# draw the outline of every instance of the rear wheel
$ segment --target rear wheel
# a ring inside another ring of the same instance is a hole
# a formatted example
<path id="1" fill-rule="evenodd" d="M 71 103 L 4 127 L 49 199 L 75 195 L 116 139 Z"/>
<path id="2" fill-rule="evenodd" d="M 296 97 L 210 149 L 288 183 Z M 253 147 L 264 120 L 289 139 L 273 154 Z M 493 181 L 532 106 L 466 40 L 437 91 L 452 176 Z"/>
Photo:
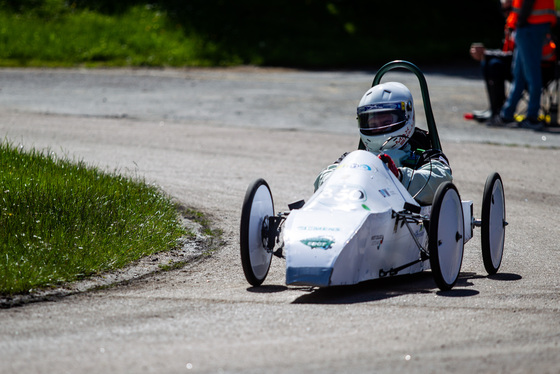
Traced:
<path id="1" fill-rule="evenodd" d="M 269 217 L 274 217 L 274 211 L 272 195 L 269 187 L 267 183 L 264 179 L 258 179 L 251 184 L 248 188 L 243 202 L 240 226 L 240 251 L 243 270 L 246 278 L 249 283 L 254 286 L 260 286 L 265 279 L 268 273 L 270 267 L 272 256 L 272 250 L 267 249 L 268 229 Z"/>
<path id="2" fill-rule="evenodd" d="M 481 230 L 481 240 L 483 261 L 486 270 L 489 275 L 495 274 L 498 270 L 501 264 L 503 253 L 505 238 L 506 215 L 505 206 L 505 198 L 503 186 L 501 178 L 498 173 L 493 173 L 488 176 L 484 189 L 482 205 Z"/>
<path id="3" fill-rule="evenodd" d="M 430 262 L 435 282 L 441 290 L 450 290 L 455 284 L 459 275 L 463 257 L 464 245 L 464 219 L 460 197 L 456 188 L 451 182 L 447 182 L 439 186 L 435 196 L 430 216 L 429 237 L 429 243 L 428 243 L 430 258 Z"/>

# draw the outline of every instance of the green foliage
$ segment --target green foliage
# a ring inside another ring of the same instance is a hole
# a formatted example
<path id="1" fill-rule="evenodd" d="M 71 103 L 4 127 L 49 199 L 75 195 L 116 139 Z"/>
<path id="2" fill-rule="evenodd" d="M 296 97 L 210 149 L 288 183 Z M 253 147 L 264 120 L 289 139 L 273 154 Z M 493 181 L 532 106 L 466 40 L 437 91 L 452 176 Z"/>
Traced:
<path id="1" fill-rule="evenodd" d="M 36 151 L 27 152 L 4 144 L 0 146 L 0 184 L 3 188 L 0 192 L 0 295 L 25 292 L 33 288 L 58 284 L 98 272 L 121 267 L 143 256 L 172 248 L 184 232 L 178 221 L 177 212 L 172 202 L 155 187 L 140 181 L 86 167 L 83 162 L 73 163 L 50 154 L 42 154 Z"/>
<path id="2" fill-rule="evenodd" d="M 471 42 L 479 41 L 491 46 L 499 46 L 503 32 L 503 22 L 498 0 L 472 0 L 465 2 L 442 0 L 423 1 L 405 0 L 397 3 L 383 0 L 241 0 L 237 1 L 219 0 L 24 0 L 0 0 L 0 65 L 55 65 L 64 64 L 152 66 L 167 65 L 174 66 L 251 64 L 314 67 L 369 66 L 395 59 L 407 59 L 417 62 L 443 63 L 469 59 L 468 49 Z"/>
<path id="3" fill-rule="evenodd" d="M 44 19 L 45 18 L 55 18 L 67 12 L 68 6 L 66 1 L 62 0 L 0 0 L 0 8 L 9 9 L 18 13 L 24 13 Z"/>

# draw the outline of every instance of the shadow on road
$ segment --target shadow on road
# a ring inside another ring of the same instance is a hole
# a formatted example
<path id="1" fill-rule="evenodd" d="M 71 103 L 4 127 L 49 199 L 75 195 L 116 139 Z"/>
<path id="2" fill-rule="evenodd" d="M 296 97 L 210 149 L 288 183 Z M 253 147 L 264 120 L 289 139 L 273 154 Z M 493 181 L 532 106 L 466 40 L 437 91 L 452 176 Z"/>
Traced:
<path id="1" fill-rule="evenodd" d="M 436 286 L 430 272 L 411 275 L 407 275 L 390 278 L 378 279 L 364 282 L 356 285 L 346 286 L 338 286 L 326 288 L 314 289 L 311 292 L 296 299 L 293 303 L 300 304 L 349 304 L 378 301 L 408 294 L 431 293 Z"/>
<path id="2" fill-rule="evenodd" d="M 505 281 L 513 281 L 523 279 L 519 274 L 501 273 L 491 276 L 486 276 L 470 272 L 461 273 L 457 282 L 453 289 L 448 291 L 438 291 L 430 271 L 416 274 L 368 281 L 356 285 L 327 287 L 328 288 L 300 287 L 296 288 L 278 285 L 267 285 L 248 288 L 248 292 L 261 293 L 274 293 L 287 291 L 295 289 L 308 292 L 292 302 L 296 304 L 349 304 L 378 301 L 405 295 L 427 293 L 435 293 L 439 296 L 458 298 L 476 296 L 481 292 L 474 289 L 472 280 L 484 278 Z"/>
<path id="3" fill-rule="evenodd" d="M 262 286 L 254 287 L 248 287 L 247 291 L 255 293 L 262 293 L 266 294 L 273 293 L 282 292 L 288 290 L 288 286 L 276 285 L 260 285 Z"/>
<path id="4" fill-rule="evenodd" d="M 518 274 L 510 273 L 499 273 L 492 275 L 488 276 L 489 279 L 503 281 L 514 281 L 521 280 L 522 276 Z"/>

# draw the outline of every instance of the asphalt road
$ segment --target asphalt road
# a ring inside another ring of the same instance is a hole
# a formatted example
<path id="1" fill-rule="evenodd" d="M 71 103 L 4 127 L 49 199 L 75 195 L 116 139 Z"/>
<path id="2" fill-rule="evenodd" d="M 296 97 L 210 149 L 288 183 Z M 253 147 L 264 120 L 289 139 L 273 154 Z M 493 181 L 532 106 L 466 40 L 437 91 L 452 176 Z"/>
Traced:
<path id="1" fill-rule="evenodd" d="M 558 165 L 560 138 L 559 133 L 490 128 L 464 120 L 463 112 L 485 107 L 485 93 L 475 70 L 427 69 L 426 76 L 443 148 L 452 163 L 455 182 L 463 199 L 473 199 L 478 218 L 485 179 L 492 170 L 501 173 L 505 187 L 508 225 L 503 263 L 497 276 L 487 277 L 482 263 L 479 231 L 467 245 L 460 280 L 451 292 L 438 292 L 430 272 L 347 287 L 319 289 L 284 286 L 284 261 L 276 259 L 263 287 L 251 288 L 244 279 L 238 254 L 238 228 L 242 200 L 249 182 L 261 176 L 270 183 L 278 210 L 285 210 L 288 203 L 310 196 L 315 175 L 343 152 L 356 148 L 355 106 L 372 81 L 373 72 L 317 72 L 246 68 L 213 70 L 0 70 L 0 132 L 14 144 L 57 152 L 100 167 L 141 176 L 157 184 L 183 204 L 204 211 L 223 232 L 222 241 L 212 256 L 173 271 L 134 276 L 105 289 L 54 294 L 46 300 L 0 310 L 0 373 L 287 373 L 393 373 L 397 372 L 420 373 L 560 373 L 560 295 L 558 233 Z M 405 82 L 419 98 L 413 75 L 389 72 L 387 79 Z M 416 101 L 418 125 L 424 124 L 420 99 Z"/>

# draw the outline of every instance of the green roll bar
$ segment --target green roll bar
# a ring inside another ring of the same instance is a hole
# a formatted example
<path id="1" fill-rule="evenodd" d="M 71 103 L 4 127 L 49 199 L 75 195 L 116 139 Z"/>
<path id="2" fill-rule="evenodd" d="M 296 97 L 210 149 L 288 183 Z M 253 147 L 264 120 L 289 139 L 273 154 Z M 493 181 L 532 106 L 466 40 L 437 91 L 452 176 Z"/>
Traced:
<path id="1" fill-rule="evenodd" d="M 372 87 L 380 83 L 382 76 L 388 71 L 399 68 L 403 68 L 412 72 L 417 76 L 420 85 L 424 106 L 425 112 L 429 135 L 431 139 L 433 149 L 436 149 L 442 151 L 440 140 L 438 134 L 432 109 L 426 80 L 421 70 L 415 65 L 407 61 L 401 60 L 397 60 L 388 63 L 381 67 L 376 74 L 372 83 Z"/>

